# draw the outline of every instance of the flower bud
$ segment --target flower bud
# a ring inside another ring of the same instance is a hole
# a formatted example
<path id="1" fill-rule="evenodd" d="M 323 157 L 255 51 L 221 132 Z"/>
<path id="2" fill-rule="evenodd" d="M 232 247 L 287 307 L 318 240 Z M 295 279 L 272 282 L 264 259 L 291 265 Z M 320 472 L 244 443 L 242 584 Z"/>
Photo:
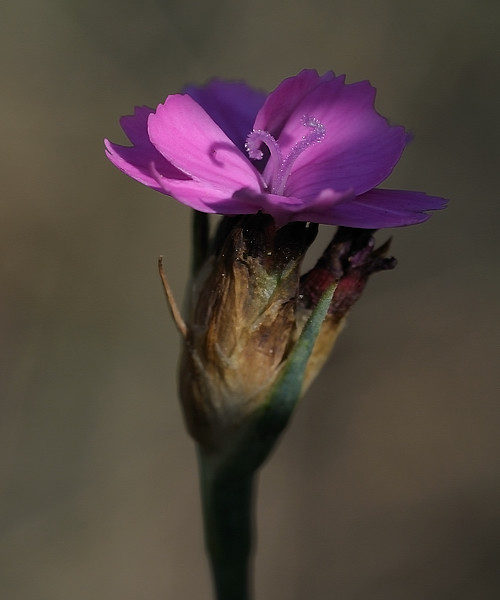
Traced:
<path id="1" fill-rule="evenodd" d="M 377 271 L 394 269 L 398 261 L 393 257 L 386 257 L 390 247 L 390 239 L 376 249 L 372 230 L 340 227 L 312 270 L 302 276 L 300 283 L 300 293 L 297 311 L 297 315 L 303 314 L 306 319 L 323 293 L 334 282 L 338 283 L 327 314 L 319 333 L 305 373 L 303 391 L 305 391 L 325 363 L 342 328 L 349 310 L 361 296 L 370 276 Z"/>

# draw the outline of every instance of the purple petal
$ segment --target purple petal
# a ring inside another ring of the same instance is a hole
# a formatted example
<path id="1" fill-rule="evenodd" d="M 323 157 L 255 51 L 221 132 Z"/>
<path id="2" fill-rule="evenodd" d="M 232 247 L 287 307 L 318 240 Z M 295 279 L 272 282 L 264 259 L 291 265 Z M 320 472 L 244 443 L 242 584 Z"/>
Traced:
<path id="1" fill-rule="evenodd" d="M 232 198 L 211 204 L 218 213 L 227 215 L 234 214 L 254 214 L 260 211 L 272 215 L 278 227 L 282 226 L 292 221 L 309 221 L 317 223 L 324 223 L 325 213 L 331 212 L 333 205 L 354 198 L 352 192 L 342 193 L 337 193 L 332 190 L 328 190 L 313 204 L 296 197 L 288 197 L 246 189 L 242 189 L 235 193 Z"/>
<path id="2" fill-rule="evenodd" d="M 113 144 L 109 140 L 105 140 L 106 155 L 116 167 L 131 177 L 144 184 L 149 186 L 158 191 L 164 191 L 158 184 L 152 173 L 152 167 L 164 177 L 186 179 L 186 175 L 177 169 L 162 156 L 150 142 L 147 130 L 147 121 L 153 110 L 144 106 L 135 108 L 134 115 L 125 116 L 120 119 L 120 124 L 134 146 L 129 147 Z"/>
<path id="3" fill-rule="evenodd" d="M 247 134 L 252 130 L 256 115 L 266 99 L 266 94 L 253 89 L 242 82 L 227 82 L 215 79 L 203 87 L 188 86 L 185 91 L 190 96 L 205 110 L 212 119 L 224 132 L 235 145 L 243 152 Z"/>
<path id="4" fill-rule="evenodd" d="M 163 178 L 160 174 L 156 173 L 156 184 L 161 187 L 162 192 L 173 197 L 178 201 L 200 212 L 222 214 L 243 214 L 256 213 L 260 209 L 255 209 L 254 204 L 241 204 L 236 192 L 232 189 L 216 187 L 206 181 L 189 179 L 187 180 L 179 180 Z M 253 207 L 251 210 L 249 206 Z"/>
<path id="5" fill-rule="evenodd" d="M 297 198 L 279 196 L 262 192 L 257 192 L 251 189 L 241 189 L 234 194 L 233 197 L 224 201 L 217 202 L 216 208 L 216 212 L 226 215 L 237 214 L 255 214 L 260 211 L 272 215 L 278 227 L 280 227 L 293 220 L 305 220 L 307 219 L 294 218 L 296 214 L 300 214 L 304 207 L 304 200 Z"/>
<path id="6" fill-rule="evenodd" d="M 304 128 L 301 122 L 303 115 L 309 115 L 319 120 L 326 129 L 326 136 L 321 142 L 311 146 L 300 155 L 293 168 L 286 189 L 286 193 L 312 199 L 326 188 L 341 190 L 353 189 L 358 195 L 371 189 L 387 178 L 400 158 L 407 141 L 407 135 L 403 127 L 392 127 L 374 108 L 375 89 L 366 81 L 348 85 L 342 84 L 337 80 L 323 82 L 304 97 L 291 114 L 278 141 L 283 152 L 287 153 L 293 143 L 304 135 Z"/>
<path id="7" fill-rule="evenodd" d="M 334 73 L 331 71 L 320 77 L 316 70 L 306 70 L 302 71 L 296 76 L 285 79 L 274 91 L 270 93 L 255 119 L 254 129 L 267 131 L 277 139 L 280 135 L 284 126 L 293 112 L 306 95 L 324 82 L 337 80 L 343 82 L 344 76 L 336 78 Z M 298 139 L 304 135 L 302 131 Z"/>
<path id="8" fill-rule="evenodd" d="M 261 187 L 261 177 L 248 160 L 234 145 L 225 134 L 199 105 L 189 95 L 173 95 L 168 97 L 164 104 L 158 106 L 156 113 L 150 115 L 148 122 L 149 136 L 156 149 L 170 162 L 193 180 L 187 183 L 185 189 L 192 193 L 197 184 L 201 193 L 207 193 L 212 187 L 211 198 L 230 198 L 238 189 L 249 188 L 258 191 Z M 174 186 L 167 180 L 164 188 L 173 189 L 172 193 L 179 201 L 186 201 L 177 193 L 182 191 L 184 183 Z"/>
<path id="9" fill-rule="evenodd" d="M 422 222 L 430 217 L 424 211 L 435 210 L 445 208 L 447 201 L 442 198 L 428 195 L 420 192 L 401 190 L 374 189 L 351 200 L 341 201 L 333 205 L 330 210 L 322 212 L 322 218 L 321 223 L 342 226 L 375 229 L 410 225 Z"/>
<path id="10" fill-rule="evenodd" d="M 147 106 L 136 106 L 133 115 L 127 115 L 120 118 L 120 124 L 123 130 L 133 145 L 141 147 L 147 147 L 151 146 L 147 131 L 147 122 L 150 114 L 154 112 L 154 110 Z"/>
<path id="11" fill-rule="evenodd" d="M 301 209 L 289 217 L 289 221 L 308 221 L 321 224 L 331 224 L 328 219 L 337 204 L 341 204 L 348 203 L 354 200 L 355 196 L 351 189 L 344 192 L 337 192 L 331 189 L 323 191 L 313 202 L 307 201 L 302 201 L 302 205 Z"/>

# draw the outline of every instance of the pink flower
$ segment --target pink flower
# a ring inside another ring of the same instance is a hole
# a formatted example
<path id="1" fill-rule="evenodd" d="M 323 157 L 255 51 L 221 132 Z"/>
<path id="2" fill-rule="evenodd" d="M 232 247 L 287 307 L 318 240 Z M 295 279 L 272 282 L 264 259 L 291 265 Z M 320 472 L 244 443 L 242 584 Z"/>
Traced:
<path id="1" fill-rule="evenodd" d="M 170 95 L 155 111 L 146 107 L 136 108 L 134 115 L 121 118 L 121 125 L 133 145 L 128 148 L 105 141 L 107 156 L 119 169 L 140 182 L 201 212 L 227 215 L 252 214 L 262 211 L 273 216 L 279 226 L 291 221 L 303 221 L 369 229 L 409 225 L 425 221 L 429 216 L 424 211 L 444 208 L 445 199 L 413 191 L 380 189 L 376 187 L 388 177 L 399 160 L 408 141 L 404 127 L 390 125 L 374 108 L 375 89 L 366 81 L 346 85 L 345 77 L 329 72 L 322 76 L 313 70 L 304 70 L 294 77 L 286 79 L 267 97 L 243 83 L 214 80 L 202 88 L 188 88 L 186 94 Z"/>

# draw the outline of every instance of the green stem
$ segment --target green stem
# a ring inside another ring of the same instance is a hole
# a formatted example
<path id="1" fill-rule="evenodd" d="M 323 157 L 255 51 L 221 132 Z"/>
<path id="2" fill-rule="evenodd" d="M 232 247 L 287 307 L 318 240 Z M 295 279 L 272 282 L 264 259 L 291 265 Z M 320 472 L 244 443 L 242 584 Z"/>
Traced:
<path id="1" fill-rule="evenodd" d="M 253 524 L 253 493 L 254 473 L 242 472 L 235 469 L 218 469 L 200 450 L 199 457 L 201 491 L 205 532 L 205 542 L 211 566 L 216 600 L 251 600 L 250 586 L 251 581 L 250 562 L 252 552 Z"/>

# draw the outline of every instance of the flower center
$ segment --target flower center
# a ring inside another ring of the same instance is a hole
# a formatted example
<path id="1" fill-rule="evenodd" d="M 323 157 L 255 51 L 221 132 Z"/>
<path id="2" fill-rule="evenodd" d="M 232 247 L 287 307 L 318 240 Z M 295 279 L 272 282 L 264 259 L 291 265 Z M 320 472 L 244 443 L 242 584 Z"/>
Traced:
<path id="1" fill-rule="evenodd" d="M 284 189 L 288 178 L 291 172 L 293 165 L 302 152 L 314 144 L 319 143 L 323 140 L 326 134 L 326 129 L 318 119 L 307 115 L 302 118 L 302 124 L 312 131 L 306 134 L 293 146 L 288 154 L 284 157 L 277 141 L 270 133 L 264 130 L 253 130 L 247 137 L 245 147 L 251 159 L 260 160 L 265 156 L 260 148 L 263 143 L 268 147 L 270 154 L 268 162 L 264 170 L 263 177 L 266 184 L 271 193 L 279 195 L 283 195 Z"/>

